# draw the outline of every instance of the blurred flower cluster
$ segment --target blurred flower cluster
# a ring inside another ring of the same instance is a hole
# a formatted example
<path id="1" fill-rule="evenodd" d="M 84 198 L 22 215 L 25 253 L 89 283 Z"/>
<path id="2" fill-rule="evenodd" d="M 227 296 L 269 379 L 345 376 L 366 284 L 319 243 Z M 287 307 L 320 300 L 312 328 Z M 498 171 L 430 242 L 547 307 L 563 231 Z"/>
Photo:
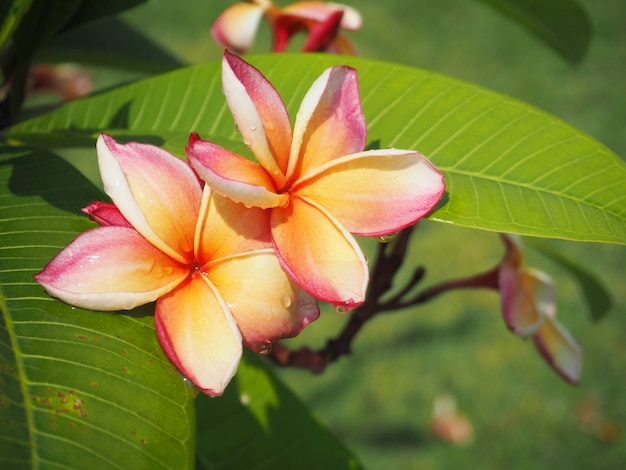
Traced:
<path id="1" fill-rule="evenodd" d="M 295 34 L 304 33 L 306 38 L 302 48 L 302 52 L 326 52 L 350 55 L 356 55 L 356 48 L 340 30 L 353 31 L 360 29 L 362 22 L 359 12 L 350 6 L 328 2 L 312 1 L 296 2 L 281 9 L 269 0 L 251 0 L 248 2 L 236 3 L 221 14 L 213 25 L 211 32 L 215 40 L 221 45 L 238 54 L 245 53 L 251 46 L 262 18 L 268 22 L 273 34 L 272 52 L 284 52 Z"/>

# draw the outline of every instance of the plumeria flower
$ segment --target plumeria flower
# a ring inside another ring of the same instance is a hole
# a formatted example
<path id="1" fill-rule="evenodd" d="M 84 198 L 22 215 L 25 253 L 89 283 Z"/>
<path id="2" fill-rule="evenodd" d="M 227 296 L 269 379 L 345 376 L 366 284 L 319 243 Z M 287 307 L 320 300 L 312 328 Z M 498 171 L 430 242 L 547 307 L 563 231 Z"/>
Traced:
<path id="1" fill-rule="evenodd" d="M 121 145 L 108 135 L 101 135 L 97 142 L 98 159 L 105 190 L 115 204 L 94 203 L 83 210 L 102 226 L 84 232 L 54 258 L 35 278 L 51 294 L 72 305 L 83 308 L 108 311 L 133 308 L 156 300 L 155 317 L 157 336 L 164 350 L 174 365 L 202 391 L 213 396 L 220 395 L 236 371 L 243 345 L 258 351 L 266 350 L 273 340 L 294 335 L 319 315 L 316 301 L 299 289 L 282 270 L 273 251 L 265 226 L 267 222 L 264 211 L 245 207 L 213 192 L 203 185 L 186 162 L 155 146 L 136 143 Z"/>
<path id="2" fill-rule="evenodd" d="M 412 224 L 432 209 L 444 191 L 443 176 L 424 156 L 415 151 L 391 149 L 365 151 L 366 126 L 361 107 L 355 69 L 343 66 L 329 68 L 316 80 L 304 98 L 296 118 L 293 133 L 287 111 L 277 91 L 259 71 L 238 57 L 226 52 L 223 61 L 222 76 L 224 93 L 238 128 L 259 163 L 254 162 L 192 134 L 187 149 L 189 161 L 197 172 L 215 191 L 247 206 L 265 209 L 272 241 L 282 266 L 301 287 L 313 296 L 347 310 L 363 302 L 368 279 L 366 259 L 352 234 L 368 236 L 382 236 L 394 233 Z"/>
<path id="3" fill-rule="evenodd" d="M 270 0 L 251 0 L 246 3 L 236 3 L 223 12 L 218 18 L 211 29 L 212 36 L 220 45 L 240 54 L 245 52 L 249 49 L 256 34 L 261 18 L 266 18 L 273 32 L 273 52 L 281 52 L 285 50 L 291 37 L 300 32 L 307 32 L 307 38 L 302 48 L 303 52 L 323 51 L 341 54 L 356 55 L 356 49 L 346 37 L 339 33 L 339 29 L 354 31 L 360 29 L 362 23 L 360 14 L 353 8 L 346 5 L 328 2 L 312 1 L 296 2 L 281 9 Z"/>
<path id="4" fill-rule="evenodd" d="M 77 65 L 71 64 L 52 65 L 48 64 L 39 64 L 31 66 L 28 73 L 27 90 L 28 94 L 45 93 L 50 93 L 58 95 L 62 100 L 72 100 L 89 94 L 92 90 L 92 80 L 89 74 Z"/>
<path id="5" fill-rule="evenodd" d="M 498 271 L 498 285 L 501 295 L 501 305 L 506 324 L 512 332 L 523 338 L 532 337 L 536 347 L 548 364 L 567 381 L 575 384 L 579 382 L 582 373 L 583 355 L 582 349 L 572 336 L 556 319 L 555 287 L 552 281 L 545 273 L 532 269 L 522 269 L 522 251 L 515 236 L 501 234 L 507 251 Z"/>

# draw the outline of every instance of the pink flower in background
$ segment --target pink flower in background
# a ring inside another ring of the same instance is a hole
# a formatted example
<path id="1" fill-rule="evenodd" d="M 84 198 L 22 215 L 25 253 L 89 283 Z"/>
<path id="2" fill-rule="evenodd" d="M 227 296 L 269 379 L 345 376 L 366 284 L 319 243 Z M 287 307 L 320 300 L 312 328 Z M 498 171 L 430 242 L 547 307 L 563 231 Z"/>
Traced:
<path id="1" fill-rule="evenodd" d="M 354 307 L 363 302 L 368 281 L 368 271 L 365 258 L 352 234 L 368 236 L 381 236 L 394 233 L 412 224 L 431 210 L 444 192 L 443 176 L 424 156 L 415 151 L 391 149 L 365 151 L 366 126 L 361 107 L 356 71 L 346 66 L 329 68 L 315 81 L 304 98 L 292 129 L 287 111 L 277 91 L 259 71 L 238 57 L 226 52 L 223 60 L 222 77 L 224 93 L 238 128 L 259 163 L 254 162 L 192 134 L 187 150 L 190 163 L 201 177 L 216 191 L 249 207 L 265 209 L 272 241 L 281 264 L 298 285 L 315 297 L 338 306 Z"/>
<path id="2" fill-rule="evenodd" d="M 38 64 L 30 67 L 28 74 L 27 87 L 28 94 L 45 93 L 57 94 L 62 100 L 69 101 L 89 94 L 93 88 L 91 76 L 82 68 L 73 64 L 62 64 L 58 65 L 44 64 Z"/>
<path id="3" fill-rule="evenodd" d="M 297 287 L 282 270 L 273 250 L 266 226 L 268 222 L 262 209 L 250 209 L 212 192 L 208 186 L 203 186 L 187 163 L 156 146 L 134 143 L 120 145 L 107 135 L 100 135 L 97 145 L 99 164 L 105 190 L 115 204 L 93 203 L 83 210 L 102 226 L 83 233 L 57 255 L 35 278 L 49 293 L 74 306 L 99 310 L 130 309 L 156 300 L 155 319 L 158 338 L 169 359 L 202 391 L 211 395 L 220 395 L 235 372 L 240 359 L 242 344 L 258 351 L 266 350 L 273 340 L 294 335 L 320 315 L 316 301 Z"/>
<path id="4" fill-rule="evenodd" d="M 501 295 L 501 306 L 506 324 L 512 332 L 523 338 L 532 337 L 538 350 L 549 365 L 568 382 L 576 384 L 580 381 L 582 371 L 583 359 L 582 349 L 571 335 L 556 319 L 556 309 L 555 288 L 551 279 L 544 273 L 531 269 L 522 269 L 522 251 L 514 236 L 501 234 L 507 251 L 498 271 L 498 285 Z"/>
<path id="5" fill-rule="evenodd" d="M 355 31 L 361 28 L 361 15 L 354 8 L 337 3 L 314 1 L 296 2 L 281 9 L 269 0 L 252 0 L 246 3 L 236 3 L 223 12 L 217 19 L 211 30 L 212 35 L 219 44 L 239 54 L 244 53 L 250 48 L 257 31 L 261 18 L 265 18 L 273 31 L 273 52 L 281 52 L 285 50 L 291 38 L 302 31 L 307 35 L 302 48 L 303 52 L 323 51 L 341 54 L 356 55 L 356 50 L 352 44 L 339 30 Z"/>

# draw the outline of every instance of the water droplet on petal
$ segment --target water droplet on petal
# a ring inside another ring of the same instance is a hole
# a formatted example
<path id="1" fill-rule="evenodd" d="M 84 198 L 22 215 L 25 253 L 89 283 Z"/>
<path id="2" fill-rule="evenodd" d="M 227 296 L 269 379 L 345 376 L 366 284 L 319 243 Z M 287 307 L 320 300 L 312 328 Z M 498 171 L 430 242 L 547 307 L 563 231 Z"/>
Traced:
<path id="1" fill-rule="evenodd" d="M 259 344 L 255 347 L 255 351 L 259 354 L 266 356 L 269 355 L 272 349 L 272 343 L 268 341 L 264 341 Z"/>
<path id="2" fill-rule="evenodd" d="M 341 314 L 346 314 L 350 312 L 350 311 L 354 309 L 354 307 L 352 307 L 344 305 L 335 305 L 334 307 L 335 311 Z"/>
<path id="3" fill-rule="evenodd" d="M 384 235 L 376 237 L 377 240 L 382 243 L 388 243 L 390 242 L 397 237 L 398 233 L 394 233 L 392 234 Z"/>
<path id="4" fill-rule="evenodd" d="M 291 306 L 292 302 L 292 300 L 290 296 L 288 295 L 284 295 L 280 297 L 280 302 L 283 307 L 287 309 Z"/>
<path id="5" fill-rule="evenodd" d="M 249 129 L 250 131 L 255 132 L 257 130 L 257 126 L 254 124 L 250 124 Z"/>

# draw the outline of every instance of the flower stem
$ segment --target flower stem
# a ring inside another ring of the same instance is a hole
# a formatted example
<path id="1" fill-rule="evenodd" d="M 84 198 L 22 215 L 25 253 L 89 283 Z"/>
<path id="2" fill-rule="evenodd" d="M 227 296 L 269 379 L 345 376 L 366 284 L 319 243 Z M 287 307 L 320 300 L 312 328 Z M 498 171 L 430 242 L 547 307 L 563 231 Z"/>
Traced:
<path id="1" fill-rule="evenodd" d="M 494 268 L 472 276 L 445 281 L 425 289 L 411 297 L 407 297 L 423 278 L 426 270 L 422 267 L 416 268 L 411 278 L 400 290 L 387 300 L 382 301 L 383 296 L 391 290 L 394 278 L 403 264 L 408 247 L 408 243 L 415 227 L 413 226 L 402 230 L 392 242 L 379 244 L 375 261 L 373 267 L 368 295 L 363 303 L 349 314 L 350 318 L 336 338 L 329 339 L 324 347 L 316 351 L 304 346 L 294 351 L 280 343 L 275 344 L 269 356 L 277 365 L 308 369 L 315 373 L 322 373 L 327 366 L 342 356 L 350 354 L 352 341 L 367 322 L 376 315 L 423 304 L 444 293 L 456 289 L 483 288 L 498 289 L 498 275 L 499 263 Z"/>

